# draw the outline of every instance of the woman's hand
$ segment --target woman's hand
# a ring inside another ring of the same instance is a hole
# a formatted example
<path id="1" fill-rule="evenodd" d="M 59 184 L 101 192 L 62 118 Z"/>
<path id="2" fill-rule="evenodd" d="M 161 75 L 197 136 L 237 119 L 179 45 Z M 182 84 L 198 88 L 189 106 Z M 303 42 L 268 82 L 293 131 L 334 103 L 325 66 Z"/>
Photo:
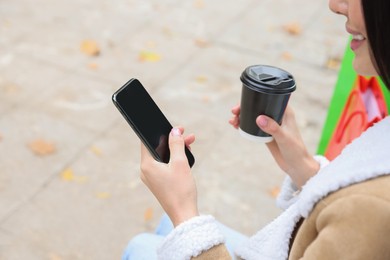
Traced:
<path id="1" fill-rule="evenodd" d="M 197 205 L 197 192 L 194 178 L 191 173 L 190 167 L 185 152 L 185 145 L 190 146 L 195 140 L 195 135 L 190 135 L 185 138 L 182 135 L 184 128 L 173 128 L 169 136 L 170 162 L 167 164 L 156 161 L 151 155 L 147 149 L 142 143 L 141 148 L 141 179 L 151 191 L 157 199 L 175 226 L 195 216 L 199 216 Z"/>
<path id="2" fill-rule="evenodd" d="M 271 142 L 267 143 L 267 146 L 280 168 L 289 175 L 297 187 L 300 188 L 313 176 L 319 171 L 319 165 L 309 153 L 302 139 L 297 126 L 294 114 L 291 108 L 287 107 L 284 115 L 282 124 L 281 126 L 274 120 L 264 115 L 260 115 L 256 120 L 257 125 L 265 132 L 273 136 L 274 140 Z M 229 121 L 230 124 L 237 129 L 239 125 L 240 106 L 238 105 L 232 108 L 233 117 Z"/>

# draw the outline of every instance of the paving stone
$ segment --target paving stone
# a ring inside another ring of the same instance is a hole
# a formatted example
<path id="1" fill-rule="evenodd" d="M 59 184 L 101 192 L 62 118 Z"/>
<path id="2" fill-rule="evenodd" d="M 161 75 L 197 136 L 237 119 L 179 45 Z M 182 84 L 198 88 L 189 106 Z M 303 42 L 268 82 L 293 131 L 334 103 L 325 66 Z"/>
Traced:
<path id="1" fill-rule="evenodd" d="M 139 140 L 110 101 L 112 93 L 132 77 L 139 78 L 152 95 L 173 125 L 183 125 L 188 133 L 195 133 L 198 139 L 191 147 L 197 161 L 192 171 L 197 181 L 201 213 L 214 215 L 223 223 L 248 235 L 252 234 L 279 214 L 274 198 L 284 176 L 265 146 L 245 140 L 228 123 L 231 107 L 240 101 L 241 83 L 239 77 L 246 65 L 265 64 L 281 67 L 294 74 L 298 87 L 289 103 L 294 109 L 303 138 L 310 152 L 315 153 L 338 72 L 337 63 L 342 57 L 347 39 L 344 27 L 345 20 L 330 13 L 326 1 L 292 0 L 248 0 L 240 1 L 118 0 L 114 3 L 100 0 L 64 1 L 37 0 L 5 0 L 0 2 L 0 259 L 119 259 L 129 239 L 141 232 L 153 232 L 162 213 L 161 207 L 139 178 Z M 29 143 L 40 138 L 55 144 L 56 151 L 46 156 L 36 156 L 28 146 Z M 84 40 L 91 40 L 97 44 L 100 51 L 98 56 L 88 56 L 79 48 Z M 296 35 L 289 34 L 284 26 L 291 26 Z"/>

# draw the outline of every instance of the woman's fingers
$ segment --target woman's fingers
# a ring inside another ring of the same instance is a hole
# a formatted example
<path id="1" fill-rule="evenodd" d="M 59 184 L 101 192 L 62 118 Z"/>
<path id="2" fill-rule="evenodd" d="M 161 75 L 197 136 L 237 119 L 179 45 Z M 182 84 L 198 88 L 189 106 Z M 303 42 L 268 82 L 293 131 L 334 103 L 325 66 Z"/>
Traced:
<path id="1" fill-rule="evenodd" d="M 195 135 L 193 134 L 189 134 L 189 135 L 184 137 L 184 141 L 186 146 L 189 148 L 192 143 L 194 143 L 195 139 Z M 181 126 L 178 126 L 174 128 L 181 130 L 180 131 L 181 135 L 183 135 L 185 131 L 185 128 Z"/>
<path id="2" fill-rule="evenodd" d="M 229 121 L 229 122 L 233 127 L 237 129 L 239 126 L 239 117 L 237 116 L 233 116 Z"/>
<path id="3" fill-rule="evenodd" d="M 187 136 L 184 138 L 185 145 L 190 148 L 190 146 L 193 142 L 194 144 L 195 139 L 196 139 L 194 134 L 191 134 Z"/>
<path id="4" fill-rule="evenodd" d="M 239 115 L 240 113 L 240 105 L 238 105 L 234 106 L 231 110 L 231 112 L 235 115 Z"/>
<path id="5" fill-rule="evenodd" d="M 257 125 L 265 132 L 273 136 L 277 143 L 282 143 L 285 139 L 285 133 L 283 129 L 276 121 L 271 118 L 264 115 L 260 115 L 256 120 Z"/>
<path id="6" fill-rule="evenodd" d="M 233 115 L 231 119 L 229 120 L 229 124 L 231 124 L 234 128 L 238 129 L 240 121 L 239 123 L 240 107 L 240 105 L 238 105 L 234 106 L 231 110 L 231 111 Z"/>

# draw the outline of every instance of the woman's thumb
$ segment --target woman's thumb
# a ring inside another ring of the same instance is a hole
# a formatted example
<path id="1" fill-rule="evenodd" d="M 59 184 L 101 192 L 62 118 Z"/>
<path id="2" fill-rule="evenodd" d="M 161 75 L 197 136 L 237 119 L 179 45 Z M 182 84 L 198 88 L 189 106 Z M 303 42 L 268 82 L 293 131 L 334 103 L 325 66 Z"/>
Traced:
<path id="1" fill-rule="evenodd" d="M 182 135 L 181 130 L 178 128 L 173 128 L 171 131 L 169 138 L 170 158 L 173 159 L 178 159 L 183 157 L 184 156 L 185 158 L 185 148 L 184 150 L 185 144 L 184 139 Z"/>
<path id="2" fill-rule="evenodd" d="M 282 134 L 282 129 L 281 127 L 276 121 L 271 118 L 264 115 L 259 115 L 261 116 L 257 117 L 256 122 L 260 129 L 267 133 L 271 135 L 276 139 L 280 138 Z"/>

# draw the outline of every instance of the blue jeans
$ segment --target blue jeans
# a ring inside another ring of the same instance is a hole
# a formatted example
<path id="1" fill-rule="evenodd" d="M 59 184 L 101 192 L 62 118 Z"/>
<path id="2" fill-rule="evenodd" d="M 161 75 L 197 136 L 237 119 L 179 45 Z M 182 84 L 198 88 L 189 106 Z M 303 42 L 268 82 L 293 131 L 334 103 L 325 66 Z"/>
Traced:
<path id="1" fill-rule="evenodd" d="M 173 230 L 173 225 L 166 213 L 162 218 L 159 225 L 156 230 L 154 234 L 150 233 L 143 233 L 136 236 L 130 241 L 123 255 L 122 260 L 153 260 L 157 259 L 156 250 L 157 248 L 168 234 Z M 218 223 L 219 228 L 224 235 L 226 239 L 225 244 L 230 254 L 234 258 L 234 251 L 237 246 L 244 242 L 248 238 L 244 235 L 220 223 Z"/>

